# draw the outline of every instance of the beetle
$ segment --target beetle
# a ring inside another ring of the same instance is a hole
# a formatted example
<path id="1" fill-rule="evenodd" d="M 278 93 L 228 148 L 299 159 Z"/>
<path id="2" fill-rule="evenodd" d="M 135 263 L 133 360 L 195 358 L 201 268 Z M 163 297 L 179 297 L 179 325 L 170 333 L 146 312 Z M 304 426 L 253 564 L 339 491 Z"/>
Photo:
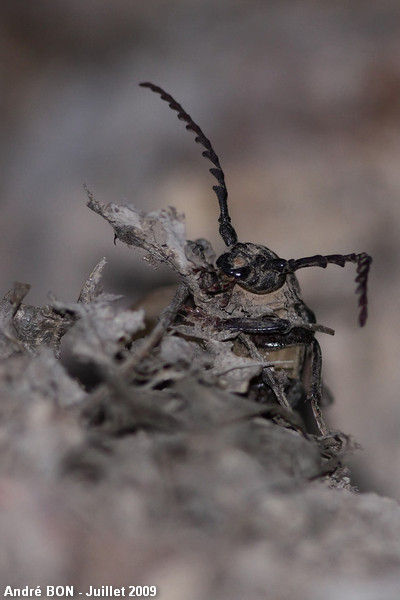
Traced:
<path id="1" fill-rule="evenodd" d="M 211 143 L 200 128 L 178 102 L 162 88 L 150 82 L 144 82 L 139 85 L 147 88 L 161 97 L 186 125 L 186 129 L 195 133 L 195 141 L 203 147 L 202 155 L 212 163 L 211 173 L 218 182 L 213 187 L 219 206 L 219 232 L 228 249 L 216 261 L 218 283 L 208 288 L 211 295 L 225 294 L 230 289 L 230 302 L 233 295 L 247 294 L 251 295 L 253 304 L 258 307 L 254 315 L 245 315 L 221 320 L 218 324 L 219 329 L 231 331 L 233 335 L 243 334 L 247 335 L 249 352 L 264 357 L 273 358 L 278 368 L 282 358 L 292 364 L 284 383 L 274 376 L 275 370 L 263 370 L 262 384 L 270 387 L 283 405 L 290 406 L 290 395 L 305 378 L 306 363 L 310 363 L 310 374 L 307 394 L 320 436 L 329 435 L 320 410 L 322 393 L 321 368 L 322 362 L 320 345 L 315 337 L 317 331 L 333 334 L 332 330 L 317 324 L 314 314 L 300 297 L 300 289 L 295 273 L 300 269 L 311 267 L 326 268 L 330 263 L 342 267 L 349 263 L 355 263 L 357 272 L 356 278 L 359 309 L 358 323 L 363 328 L 367 319 L 367 283 L 372 258 L 366 252 L 345 254 L 317 255 L 287 260 L 280 257 L 270 249 L 260 244 L 239 242 L 229 214 L 227 199 L 228 195 L 224 173 Z"/>

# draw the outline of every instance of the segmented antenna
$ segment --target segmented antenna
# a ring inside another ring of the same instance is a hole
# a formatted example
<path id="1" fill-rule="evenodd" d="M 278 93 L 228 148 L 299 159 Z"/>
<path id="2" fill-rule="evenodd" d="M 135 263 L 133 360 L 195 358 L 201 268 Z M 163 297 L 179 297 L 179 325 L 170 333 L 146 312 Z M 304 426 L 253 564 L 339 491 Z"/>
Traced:
<path id="1" fill-rule="evenodd" d="M 237 241 L 237 235 L 232 225 L 228 210 L 227 201 L 228 194 L 225 182 L 224 173 L 220 165 L 219 159 L 214 150 L 209 140 L 204 134 L 198 125 L 194 122 L 190 116 L 175 99 L 160 87 L 148 82 L 139 83 L 140 87 L 145 87 L 160 95 L 162 100 L 166 101 L 169 104 L 170 108 L 178 113 L 178 118 L 186 122 L 186 129 L 192 131 L 196 134 L 195 141 L 203 146 L 206 150 L 202 152 L 202 155 L 210 160 L 215 167 L 208 169 L 217 180 L 219 185 L 214 185 L 213 188 L 218 200 L 220 209 L 219 224 L 219 232 L 227 246 L 233 246 Z"/>
<path id="2" fill-rule="evenodd" d="M 367 291 L 368 277 L 371 263 L 373 258 L 366 253 L 357 254 L 353 253 L 351 254 L 342 256 L 340 255 L 326 255 L 327 263 L 334 263 L 344 268 L 346 262 L 351 262 L 357 264 L 357 275 L 354 281 L 358 284 L 356 288 L 356 294 L 359 294 L 358 304 L 360 308 L 358 320 L 360 326 L 363 327 L 367 321 L 368 311 L 367 305 L 368 305 Z"/>
<path id="3" fill-rule="evenodd" d="M 365 253 L 360 253 L 362 254 L 357 255 L 357 276 L 355 280 L 358 284 L 356 289 L 356 293 L 360 294 L 359 301 L 360 310 L 359 317 L 359 322 L 360 326 L 364 326 L 366 322 L 368 314 L 368 310 L 367 307 L 368 303 L 367 294 L 367 289 L 368 277 L 370 266 L 372 262 L 372 257 Z"/>
<path id="4" fill-rule="evenodd" d="M 293 272 L 302 268 L 316 266 L 326 268 L 328 264 L 335 264 L 339 266 L 344 267 L 347 262 L 357 263 L 357 276 L 355 280 L 358 285 L 355 292 L 359 295 L 359 299 L 358 304 L 360 308 L 359 317 L 359 324 L 361 327 L 365 325 L 368 315 L 367 306 L 368 302 L 367 295 L 367 291 L 368 275 L 373 258 L 366 253 L 357 254 L 353 253 L 346 255 L 329 255 L 325 256 L 319 255 L 297 259 L 292 259 L 288 261 L 282 261 L 278 258 L 275 263 L 282 262 L 278 267 L 284 271 Z"/>

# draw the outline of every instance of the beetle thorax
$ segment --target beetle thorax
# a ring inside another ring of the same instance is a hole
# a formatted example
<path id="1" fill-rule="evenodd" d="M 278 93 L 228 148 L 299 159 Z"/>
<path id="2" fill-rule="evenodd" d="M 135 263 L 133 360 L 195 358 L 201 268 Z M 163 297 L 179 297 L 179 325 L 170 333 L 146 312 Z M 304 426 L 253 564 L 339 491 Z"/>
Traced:
<path id="1" fill-rule="evenodd" d="M 284 283 L 280 288 L 267 294 L 256 294 L 242 287 L 235 285 L 231 293 L 229 302 L 225 310 L 234 317 L 245 316 L 256 318 L 263 316 L 272 315 L 294 321 L 299 321 L 298 306 L 303 303 L 300 294 L 300 288 L 297 279 L 294 274 L 289 274 Z"/>

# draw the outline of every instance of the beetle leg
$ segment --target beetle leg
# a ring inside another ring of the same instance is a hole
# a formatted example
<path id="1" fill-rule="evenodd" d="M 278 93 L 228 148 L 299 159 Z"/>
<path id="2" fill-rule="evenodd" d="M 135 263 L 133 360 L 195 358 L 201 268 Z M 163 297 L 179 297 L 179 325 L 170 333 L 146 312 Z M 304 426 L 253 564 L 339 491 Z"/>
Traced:
<path id="1" fill-rule="evenodd" d="M 280 336 L 280 341 L 285 345 L 292 345 L 296 339 L 298 343 L 303 343 L 308 344 L 315 332 L 322 332 L 330 335 L 334 335 L 334 330 L 325 326 L 314 323 L 296 322 L 290 321 L 286 319 L 261 317 L 259 318 L 232 318 L 219 321 L 218 325 L 220 329 L 228 329 L 234 332 L 241 332 L 254 335 L 269 336 Z"/>
<path id="2" fill-rule="evenodd" d="M 290 320 L 278 318 L 270 319 L 264 317 L 259 319 L 251 318 L 232 318 L 224 320 L 219 323 L 220 328 L 251 334 L 269 334 L 273 333 L 278 334 L 285 334 L 289 332 L 292 327 Z"/>
<path id="3" fill-rule="evenodd" d="M 284 408 L 290 411 L 293 411 L 288 401 L 284 391 L 282 381 L 270 367 L 262 368 L 262 380 L 267 386 L 271 388 L 279 404 Z M 239 335 L 240 340 L 244 343 L 248 350 L 251 357 L 260 362 L 262 362 L 263 358 L 258 349 L 252 340 L 242 332 Z"/>
<path id="4" fill-rule="evenodd" d="M 329 430 L 324 420 L 320 407 L 322 396 L 322 382 L 321 378 L 322 358 L 320 345 L 316 339 L 314 339 L 311 344 L 311 381 L 310 388 L 308 392 L 308 397 L 316 424 L 321 435 L 324 436 L 328 435 Z"/>

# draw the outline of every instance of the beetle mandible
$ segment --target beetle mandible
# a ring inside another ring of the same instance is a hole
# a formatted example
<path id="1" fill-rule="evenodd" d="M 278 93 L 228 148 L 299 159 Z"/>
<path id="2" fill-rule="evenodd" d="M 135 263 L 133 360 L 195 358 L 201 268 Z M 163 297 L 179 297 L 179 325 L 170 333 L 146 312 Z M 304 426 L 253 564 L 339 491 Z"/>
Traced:
<path id="1" fill-rule="evenodd" d="M 201 154 L 214 165 L 209 170 L 218 182 L 213 188 L 219 202 L 219 232 L 229 250 L 216 260 L 218 278 L 220 285 L 209 290 L 214 295 L 223 294 L 230 285 L 231 295 L 245 293 L 252 295 L 254 304 L 265 308 L 258 309 L 255 316 L 242 315 L 219 322 L 219 328 L 231 331 L 233 335 L 247 334 L 254 352 L 264 351 L 269 359 L 274 355 L 278 369 L 280 362 L 277 357 L 286 359 L 293 366 L 289 370 L 291 377 L 286 377 L 291 390 L 304 378 L 307 359 L 310 364 L 310 380 L 307 393 L 320 435 L 329 434 L 320 410 L 321 396 L 321 352 L 319 344 L 315 337 L 315 332 L 320 331 L 333 334 L 332 330 L 317 324 L 314 315 L 301 298 L 299 284 L 294 274 L 297 270 L 308 267 L 326 268 L 329 263 L 344 267 L 346 263 L 355 263 L 357 271 L 356 281 L 357 285 L 356 292 L 359 296 L 359 325 L 364 326 L 367 319 L 367 280 L 372 258 L 366 253 L 320 255 L 287 260 L 279 257 L 275 252 L 260 244 L 239 242 L 229 214 L 227 200 L 228 194 L 223 170 L 209 139 L 178 102 L 160 87 L 149 82 L 139 84 L 160 95 L 186 124 L 186 129 L 195 133 L 195 141 L 206 149 Z M 264 384 L 270 385 L 279 402 L 279 385 L 269 371 L 269 377 L 263 378 Z M 284 395 L 282 404 L 290 405 Z"/>

